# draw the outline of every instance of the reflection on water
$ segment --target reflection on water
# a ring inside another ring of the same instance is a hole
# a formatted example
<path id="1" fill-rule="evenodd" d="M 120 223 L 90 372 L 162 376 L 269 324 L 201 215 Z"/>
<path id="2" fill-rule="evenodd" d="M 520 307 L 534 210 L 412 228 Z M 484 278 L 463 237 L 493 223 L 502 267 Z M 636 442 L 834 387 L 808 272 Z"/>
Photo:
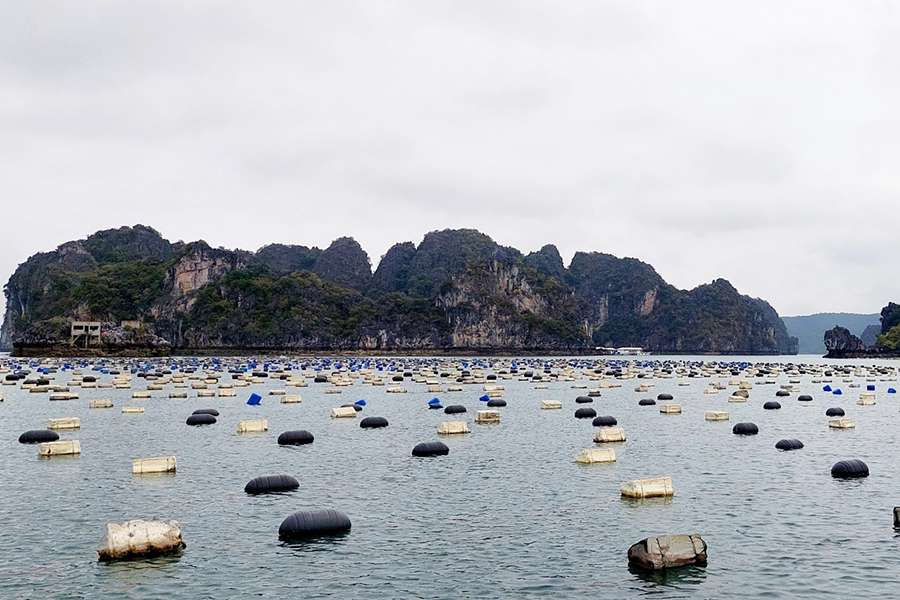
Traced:
<path id="1" fill-rule="evenodd" d="M 634 576 L 635 582 L 640 581 L 640 586 L 647 594 L 662 593 L 666 592 L 668 587 L 678 589 L 690 586 L 702 584 L 706 579 L 706 568 L 693 566 L 657 571 L 646 570 L 633 567 L 629 565 L 627 570 Z"/>
<path id="2" fill-rule="evenodd" d="M 345 531 L 318 538 L 306 539 L 301 539 L 286 541 L 281 541 L 280 546 L 291 550 L 299 554 L 313 552 L 326 552 L 333 551 L 343 543 L 348 536 L 352 534 L 352 531 Z"/>

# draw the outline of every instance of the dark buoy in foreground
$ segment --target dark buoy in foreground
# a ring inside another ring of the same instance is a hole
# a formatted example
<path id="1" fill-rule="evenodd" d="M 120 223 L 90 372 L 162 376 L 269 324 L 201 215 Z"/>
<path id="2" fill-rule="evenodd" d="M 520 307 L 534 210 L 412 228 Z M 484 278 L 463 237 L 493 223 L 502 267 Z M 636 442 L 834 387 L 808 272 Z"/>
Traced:
<path id="1" fill-rule="evenodd" d="M 804 447 L 803 443 L 799 440 L 795 439 L 782 439 L 775 444 L 775 448 L 779 450 L 785 451 L 798 450 Z"/>
<path id="2" fill-rule="evenodd" d="M 351 530 L 351 521 L 346 515 L 338 511 L 337 510 L 304 511 L 295 513 L 286 518 L 279 527 L 279 539 L 286 541 L 340 534 Z"/>
<path id="3" fill-rule="evenodd" d="M 779 402 L 775 401 L 768 401 L 764 403 L 763 408 L 766 410 L 777 410 L 781 408 L 781 404 Z"/>
<path id="4" fill-rule="evenodd" d="M 591 403 L 593 402 L 593 398 L 586 396 L 578 396 L 575 401 L 575 402 L 579 404 L 586 403 Z"/>
<path id="5" fill-rule="evenodd" d="M 786 397 L 790 396 L 790 392 L 786 391 L 788 390 L 778 390 L 776 393 L 776 397 Z"/>
<path id="6" fill-rule="evenodd" d="M 738 423 L 733 427 L 733 433 L 737 435 L 755 435 L 759 433 L 758 427 L 756 424 L 748 422 L 744 422 Z"/>
<path id="7" fill-rule="evenodd" d="M 503 399 L 499 398 L 493 398 L 488 401 L 486 405 L 489 407 L 503 407 L 507 406 L 507 402 Z"/>
<path id="8" fill-rule="evenodd" d="M 220 415 L 219 411 L 215 409 L 211 408 L 204 408 L 202 409 L 198 409 L 192 412 L 193 415 L 205 414 L 210 415 L 217 417 Z"/>
<path id="9" fill-rule="evenodd" d="M 597 416 L 596 412 L 593 408 L 587 407 L 583 407 L 577 409 L 574 416 L 578 419 L 582 419 L 593 418 Z"/>
<path id="10" fill-rule="evenodd" d="M 299 488 L 299 483 L 297 479 L 288 475 L 268 475 L 254 478 L 245 485 L 244 492 L 252 495 L 290 491 Z"/>
<path id="11" fill-rule="evenodd" d="M 639 406 L 651 406 L 656 404 L 656 401 L 652 399 L 642 399 L 638 402 Z"/>
<path id="12" fill-rule="evenodd" d="M 798 396 L 798 401 L 805 402 L 809 402 L 813 400 L 813 399 L 811 395 L 802 395 Z"/>
<path id="13" fill-rule="evenodd" d="M 200 414 L 193 414 L 187 418 L 186 423 L 188 425 L 195 426 L 208 425 L 215 424 L 217 421 L 216 417 L 210 414 L 202 413 Z"/>
<path id="14" fill-rule="evenodd" d="M 836 417 L 845 416 L 845 412 L 842 408 L 838 407 L 831 407 L 826 410 L 825 415 L 829 417 Z"/>
<path id="15" fill-rule="evenodd" d="M 606 427 L 613 426 L 617 425 L 617 419 L 611 416 L 598 416 L 593 420 L 592 425 L 598 427 Z"/>
<path id="16" fill-rule="evenodd" d="M 360 427 L 365 429 L 372 428 L 380 428 L 387 427 L 389 423 L 387 419 L 383 417 L 373 416 L 363 418 L 360 423 Z"/>
<path id="17" fill-rule="evenodd" d="M 305 430 L 295 430 L 291 431 L 286 431 L 279 435 L 277 442 L 280 445 L 304 445 L 313 443 L 314 439 L 313 434 Z"/>
<path id="18" fill-rule="evenodd" d="M 831 470 L 832 477 L 837 478 L 849 479 L 856 478 L 864 478 L 869 476 L 869 470 L 867 465 L 863 461 L 856 459 L 851 459 L 838 462 L 834 464 Z"/>
<path id="19" fill-rule="evenodd" d="M 456 414 L 468 412 L 467 411 L 466 407 L 461 405 L 448 405 L 444 410 L 445 414 Z"/>
<path id="20" fill-rule="evenodd" d="M 660 401 L 669 401 L 673 400 L 673 395 L 668 393 L 662 393 L 657 396 L 657 400 Z"/>
<path id="21" fill-rule="evenodd" d="M 26 444 L 33 444 L 50 442 L 59 440 L 59 435 L 55 432 L 51 430 L 30 430 L 21 434 L 18 439 L 19 443 Z"/>
<path id="22" fill-rule="evenodd" d="M 449 447 L 442 442 L 436 441 L 438 442 L 425 442 L 417 444 L 412 451 L 412 456 L 420 457 L 443 456 L 449 454 Z"/>

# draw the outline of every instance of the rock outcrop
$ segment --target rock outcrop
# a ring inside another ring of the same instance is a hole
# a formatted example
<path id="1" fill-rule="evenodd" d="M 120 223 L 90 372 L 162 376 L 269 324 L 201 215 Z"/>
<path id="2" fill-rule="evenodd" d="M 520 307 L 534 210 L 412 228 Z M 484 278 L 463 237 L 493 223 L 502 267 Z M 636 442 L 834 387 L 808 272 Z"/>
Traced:
<path id="1" fill-rule="evenodd" d="M 826 356 L 830 358 L 887 358 L 900 357 L 900 305 L 891 302 L 881 310 L 880 326 L 870 326 L 865 329 L 860 337 L 854 336 L 848 329 L 841 327 L 835 327 L 825 333 L 824 340 L 827 350 Z"/>
<path id="2" fill-rule="evenodd" d="M 333 241 L 331 245 L 320 254 L 311 270 L 324 279 L 346 287 L 361 291 L 366 290 L 370 283 L 372 275 L 370 263 L 367 254 L 353 238 L 343 237 Z"/>
<path id="3" fill-rule="evenodd" d="M 104 348 L 190 351 L 227 349 L 316 350 L 426 350 L 591 352 L 598 346 L 640 346 L 655 352 L 712 353 L 795 353 L 797 341 L 789 337 L 776 312 L 766 302 L 739 294 L 727 281 L 721 279 L 691 290 L 680 290 L 666 283 L 652 267 L 636 259 L 579 251 L 567 269 L 552 244 L 526 256 L 472 229 L 429 232 L 417 247 L 409 241 L 390 248 L 373 275 L 367 254 L 353 238 L 339 238 L 324 250 L 298 245 L 271 244 L 255 252 L 212 248 L 204 242 L 170 243 L 149 227 L 137 226 L 99 232 L 84 240 L 68 242 L 51 252 L 37 254 L 18 267 L 6 286 L 7 306 L 0 342 L 20 348 L 68 348 L 71 319 L 103 321 Z M 139 336 L 133 328 L 122 329 L 122 322 L 140 322 Z"/>
<path id="4" fill-rule="evenodd" d="M 860 338 L 850 333 L 848 329 L 838 326 L 829 330 L 824 333 L 824 341 L 829 356 L 839 355 L 849 353 L 860 352 L 865 350 L 865 345 Z"/>

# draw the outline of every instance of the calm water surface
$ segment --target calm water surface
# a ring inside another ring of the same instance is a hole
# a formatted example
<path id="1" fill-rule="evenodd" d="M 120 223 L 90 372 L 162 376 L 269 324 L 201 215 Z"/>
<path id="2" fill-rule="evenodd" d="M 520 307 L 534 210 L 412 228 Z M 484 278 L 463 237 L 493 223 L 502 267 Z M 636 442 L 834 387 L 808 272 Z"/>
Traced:
<path id="1" fill-rule="evenodd" d="M 583 467 L 572 460 L 579 449 L 593 446 L 591 421 L 574 419 L 575 397 L 585 392 L 559 381 L 540 391 L 528 382 L 505 380 L 507 404 L 499 426 L 473 425 L 470 436 L 444 438 L 452 450 L 446 458 L 418 459 L 409 456 L 415 443 L 437 439 L 437 422 L 463 417 L 472 422 L 482 386 L 440 395 L 445 403 L 466 404 L 470 413 L 452 417 L 427 409 L 425 385 L 406 382 L 407 394 L 386 394 L 385 388 L 358 384 L 339 395 L 325 394 L 326 384 L 299 389 L 304 403 L 290 406 L 265 395 L 261 407 L 246 406 L 246 395 L 282 386 L 275 382 L 237 389 L 238 398 L 166 399 L 169 388 L 148 400 L 132 400 L 128 390 L 82 389 L 78 401 L 58 402 L 6 385 L 0 407 L 0 471 L 4 534 L 0 538 L 0 598 L 436 598 L 487 597 L 829 598 L 900 597 L 900 539 L 892 527 L 891 509 L 900 503 L 896 461 L 900 401 L 879 381 L 876 406 L 856 406 L 859 390 L 840 383 L 845 395 L 834 397 L 804 375 L 800 393 L 813 394 L 813 403 L 782 397 L 780 411 L 763 411 L 762 402 L 773 399 L 778 385 L 756 385 L 747 404 L 728 404 L 728 391 L 704 396 L 709 379 L 656 379 L 651 393 L 638 394 L 633 379 L 595 399 L 596 412 L 615 416 L 628 434 L 628 443 L 615 445 L 618 463 Z M 95 560 L 105 522 L 156 517 L 181 521 L 187 546 L 182 556 L 104 565 Z M 709 567 L 654 576 L 629 572 L 625 553 L 631 544 L 651 534 L 700 532 L 709 545 Z M 334 507 L 350 515 L 354 527 L 345 537 L 291 545 L 277 540 L 278 524 L 293 511 Z M 39 461 L 35 447 L 16 443 L 22 430 L 45 428 L 48 417 L 80 416 L 81 430 L 60 435 L 81 440 L 82 456 Z M 670 501 L 624 501 L 617 491 L 622 480 L 671 474 L 678 495 Z M 287 473 L 299 479 L 301 488 L 292 494 L 250 497 L 242 492 L 246 482 L 257 475 Z M 361 416 L 385 416 L 391 423 L 385 430 L 361 430 L 358 419 L 330 420 L 330 407 L 363 398 L 369 402 Z M 131 458 L 176 454 L 177 475 L 136 477 L 130 473 Z M 833 462 L 858 457 L 870 465 L 871 477 L 856 481 L 833 480 L 828 473 Z M 638 407 L 638 399 L 671 392 L 684 408 L 683 415 L 661 415 L 655 407 Z M 309 447 L 278 447 L 277 434 L 288 429 L 309 429 L 317 438 Z M 828 430 L 824 410 L 841 405 L 858 424 L 853 431 Z M 213 406 L 222 413 L 216 426 L 193 428 L 183 423 L 192 410 Z M 268 417 L 269 433 L 236 436 L 239 419 Z M 796 436 L 806 448 L 784 454 L 773 449 L 776 440 Z M 730 430 L 737 421 L 757 422 L 760 435 L 735 437 Z M 706 409 L 729 410 L 731 422 L 709 423 L 702 418 Z M 88 410 L 89 399 L 112 398 L 115 409 Z M 540 411 L 541 399 L 561 399 L 563 411 Z M 144 405 L 144 415 L 120 414 L 123 405 Z M 70 378 L 59 372 L 56 384 Z"/>

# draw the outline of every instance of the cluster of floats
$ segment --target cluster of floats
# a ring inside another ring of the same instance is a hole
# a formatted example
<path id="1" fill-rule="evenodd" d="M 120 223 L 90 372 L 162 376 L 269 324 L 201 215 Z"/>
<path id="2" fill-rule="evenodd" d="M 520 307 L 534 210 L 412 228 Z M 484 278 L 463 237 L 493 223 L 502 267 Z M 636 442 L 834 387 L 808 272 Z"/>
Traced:
<path id="1" fill-rule="evenodd" d="M 769 385 L 776 389 L 761 408 L 778 411 L 781 401 L 798 393 L 803 376 L 822 387 L 822 393 L 837 396 L 858 388 L 857 405 L 874 405 L 880 388 L 885 394 L 895 394 L 898 374 L 896 366 L 799 364 L 788 363 L 592 358 L 502 358 L 458 359 L 439 357 L 379 358 L 196 358 L 181 357 L 152 359 L 0 359 L 0 380 L 4 386 L 17 386 L 31 394 L 45 394 L 51 402 L 77 401 L 87 389 L 101 396 L 104 389 L 131 390 L 132 402 L 119 408 L 123 414 L 143 414 L 139 400 L 151 398 L 238 397 L 240 388 L 267 386 L 269 395 L 288 405 L 302 402 L 301 389 L 310 385 L 322 386 L 325 394 L 339 394 L 352 385 L 383 386 L 386 393 L 406 394 L 412 386 L 425 386 L 426 392 L 450 396 L 476 386 L 479 404 L 474 416 L 475 424 L 494 425 L 501 423 L 502 408 L 506 406 L 504 380 L 525 381 L 537 389 L 549 389 L 551 383 L 568 382 L 577 392 L 575 419 L 592 419 L 594 446 L 580 450 L 574 461 L 585 464 L 616 462 L 615 444 L 627 441 L 626 432 L 612 415 L 599 415 L 590 404 L 608 388 L 634 386 L 639 406 L 656 406 L 660 413 L 677 416 L 683 410 L 671 394 L 652 395 L 653 380 L 676 379 L 678 385 L 690 386 L 691 380 L 708 379 L 704 394 L 728 393 L 728 403 L 747 403 L 755 387 Z M 108 525 L 98 556 L 104 561 L 176 552 L 185 547 L 179 522 L 137 519 Z M 628 550 L 629 563 L 639 568 L 656 569 L 707 564 L 707 544 L 697 533 L 658 536 L 641 540 Z M 293 513 L 280 524 L 279 538 L 288 542 L 326 535 L 346 534 L 352 526 L 347 514 L 328 509 Z M 18 442 L 37 445 L 39 457 L 81 454 L 81 445 L 78 439 L 59 439 L 82 428 L 79 417 L 61 416 L 49 419 L 46 428 L 22 432 Z M 436 425 L 438 437 L 471 434 L 466 405 L 446 403 L 436 396 L 425 404 L 428 410 L 441 410 L 451 418 Z M 674 496 L 675 490 L 671 476 L 624 481 L 619 489 L 622 496 L 637 499 Z M 288 474 L 258 476 L 245 485 L 246 494 L 287 493 L 300 487 L 298 480 Z M 176 472 L 176 456 L 134 458 L 131 471 L 136 475 Z M 870 475 L 866 463 L 852 458 L 834 463 L 830 474 L 836 478 L 862 478 Z M 440 457 L 451 449 L 439 439 L 421 442 L 411 450 L 414 457 Z M 365 399 L 334 406 L 330 414 L 333 419 L 355 419 L 367 406 Z M 841 407 L 833 406 L 825 410 L 828 428 L 851 429 L 856 425 Z M 302 445 L 314 443 L 314 435 L 305 429 L 280 432 L 278 445 Z M 217 408 L 195 409 L 186 419 L 187 426 L 209 426 L 217 423 Z M 267 418 L 240 420 L 237 434 L 268 431 Z M 367 415 L 358 422 L 365 430 L 389 427 L 387 418 Z M 733 424 L 734 435 L 757 435 L 760 428 L 750 421 Z M 781 439 L 774 445 L 778 451 L 795 451 L 804 448 L 799 439 Z M 730 421 L 728 410 L 705 411 L 706 421 Z M 88 400 L 91 409 L 113 409 L 113 401 L 99 397 Z M 564 403 L 553 398 L 540 401 L 540 410 L 561 410 Z M 246 403 L 260 404 L 261 394 L 249 393 Z M 796 395 L 797 402 L 812 402 L 811 395 Z M 895 509 L 895 526 L 900 525 L 900 509 Z"/>

